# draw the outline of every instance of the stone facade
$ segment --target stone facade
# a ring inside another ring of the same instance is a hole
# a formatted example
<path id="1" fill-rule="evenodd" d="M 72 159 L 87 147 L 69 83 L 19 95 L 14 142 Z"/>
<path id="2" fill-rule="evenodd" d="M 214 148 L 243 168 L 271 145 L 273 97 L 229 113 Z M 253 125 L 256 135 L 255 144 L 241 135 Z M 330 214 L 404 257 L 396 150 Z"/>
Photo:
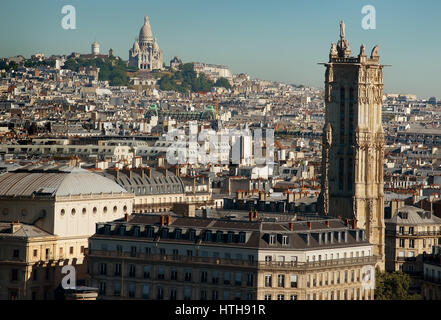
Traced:
<path id="1" fill-rule="evenodd" d="M 384 270 L 384 183 L 383 179 L 384 135 L 381 121 L 382 115 L 383 77 L 382 70 L 383 66 L 379 64 L 378 45 L 373 49 L 370 57 L 366 56 L 364 44 L 362 45 L 358 57 L 352 57 L 348 42 L 345 38 L 345 29 L 343 21 L 340 28 L 340 39 L 338 44 L 333 43 L 330 52 L 329 63 L 326 63 L 325 95 L 326 111 L 323 141 L 322 176 L 322 188 L 319 201 L 321 213 L 349 219 L 355 219 L 360 227 L 365 229 L 369 240 L 374 246 L 374 254 L 379 256 L 381 260 L 378 266 Z"/>
<path id="2" fill-rule="evenodd" d="M 141 29 L 139 35 L 139 39 L 136 39 L 132 47 L 129 51 L 129 59 L 128 66 L 136 67 L 140 70 L 146 71 L 159 70 L 163 70 L 163 54 L 159 47 L 156 39 L 154 39 L 152 33 L 148 18 L 146 15 L 144 24 Z"/>

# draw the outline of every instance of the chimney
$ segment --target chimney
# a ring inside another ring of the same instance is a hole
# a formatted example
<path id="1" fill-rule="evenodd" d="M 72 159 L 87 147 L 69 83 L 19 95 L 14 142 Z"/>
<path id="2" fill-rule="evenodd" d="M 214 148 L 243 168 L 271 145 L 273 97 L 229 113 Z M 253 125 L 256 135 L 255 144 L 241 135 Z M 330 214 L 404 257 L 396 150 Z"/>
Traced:
<path id="1" fill-rule="evenodd" d="M 344 242 L 348 242 L 348 230 L 345 230 L 344 233 Z"/>
<path id="2" fill-rule="evenodd" d="M 129 216 L 128 213 L 126 213 L 124 214 L 125 222 L 128 222 L 129 218 L 128 220 Z"/>
<path id="3" fill-rule="evenodd" d="M 361 240 L 364 241 L 366 240 L 366 237 L 365 230 L 360 230 L 361 234 Z"/>
<path id="4" fill-rule="evenodd" d="M 307 233 L 306 236 L 306 240 L 308 247 L 310 244 L 310 235 L 311 237 L 310 233 Z"/>
<path id="5" fill-rule="evenodd" d="M 310 231 L 312 228 L 312 223 L 309 221 L 307 221 L 307 226 Z"/>
<path id="6" fill-rule="evenodd" d="M 294 222 L 290 222 L 289 225 L 289 230 L 292 231 L 293 231 L 294 224 L 292 223 Z"/>
<path id="7" fill-rule="evenodd" d="M 344 220 L 345 226 L 348 226 L 349 222 L 349 220 L 347 219 Z"/>
<path id="8" fill-rule="evenodd" d="M 194 177 L 193 180 L 193 193 L 196 193 L 196 177 Z"/>
<path id="9" fill-rule="evenodd" d="M 165 174 L 165 178 L 169 177 L 168 176 L 168 171 L 166 168 L 164 174 Z"/>
<path id="10" fill-rule="evenodd" d="M 331 227 L 330 226 L 330 224 L 329 220 L 326 220 L 325 223 L 327 228 Z"/>
<path id="11" fill-rule="evenodd" d="M 334 243 L 334 232 L 330 232 L 330 243 Z"/>
<path id="12" fill-rule="evenodd" d="M 160 224 L 162 227 L 165 223 L 165 219 L 164 215 L 161 215 L 160 218 Z"/>
<path id="13" fill-rule="evenodd" d="M 170 225 L 171 223 L 171 216 L 169 213 L 166 218 L 166 225 Z"/>
<path id="14" fill-rule="evenodd" d="M 259 194 L 259 200 L 261 201 L 265 201 L 266 199 L 266 192 L 264 191 L 260 191 Z"/>
<path id="15" fill-rule="evenodd" d="M 354 218 L 352 221 L 352 229 L 354 229 L 354 231 L 357 227 L 357 220 Z"/>
<path id="16" fill-rule="evenodd" d="M 15 223 L 14 220 L 11 224 L 11 233 L 13 234 L 17 232 L 20 228 L 20 224 L 19 222 Z"/>
<path id="17" fill-rule="evenodd" d="M 338 234 L 338 243 L 341 243 L 341 239 L 342 241 L 341 236 L 342 232 L 338 231 L 337 230 Z"/>
<path id="18" fill-rule="evenodd" d="M 328 232 L 327 232 L 323 234 L 324 236 L 324 241 L 326 245 L 328 242 Z"/>
<path id="19" fill-rule="evenodd" d="M 318 233 L 317 236 L 318 234 L 319 245 L 323 244 L 322 243 L 322 233 Z"/>
<path id="20" fill-rule="evenodd" d="M 150 179 L 152 179 L 152 169 L 150 166 L 148 169 L 148 174 Z"/>
<path id="21" fill-rule="evenodd" d="M 131 181 L 133 177 L 132 174 L 132 169 L 129 169 L 129 178 Z"/>
<path id="22" fill-rule="evenodd" d="M 254 212 L 253 211 L 249 211 L 249 221 L 253 221 L 254 217 Z"/>
<path id="23" fill-rule="evenodd" d="M 141 179 L 144 179 L 145 175 L 144 169 L 141 169 L 140 173 L 141 175 Z"/>
<path id="24" fill-rule="evenodd" d="M 359 233 L 360 235 L 359 230 L 355 230 L 356 242 L 359 242 L 360 240 Z"/>

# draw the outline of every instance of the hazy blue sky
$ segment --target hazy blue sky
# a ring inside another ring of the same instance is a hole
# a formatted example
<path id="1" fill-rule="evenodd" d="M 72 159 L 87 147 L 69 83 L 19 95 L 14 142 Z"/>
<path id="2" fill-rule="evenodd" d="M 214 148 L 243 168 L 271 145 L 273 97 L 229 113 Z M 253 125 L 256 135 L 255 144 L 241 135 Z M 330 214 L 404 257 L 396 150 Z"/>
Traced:
<path id="1" fill-rule="evenodd" d="M 339 21 L 343 19 L 346 24 L 346 37 L 349 41 L 354 55 L 358 54 L 360 46 L 364 42 L 368 54 L 374 45 L 378 44 L 382 63 L 393 65 L 384 71 L 385 92 L 413 93 L 422 97 L 441 96 L 441 1 L 437 0 L 380 0 L 302 0 L 265 0 L 104 0 L 2 0 L 0 14 L 0 56 L 23 55 L 27 57 L 36 52 L 48 54 L 69 54 L 73 52 L 90 53 L 90 44 L 95 40 L 99 42 L 103 53 L 110 48 L 124 59 L 128 59 L 128 51 L 140 29 L 145 15 L 149 16 L 153 33 L 163 51 L 166 65 L 173 56 L 178 56 L 184 61 L 195 61 L 227 65 L 236 73 L 244 72 L 256 78 L 323 87 L 324 67 L 316 64 L 327 61 L 331 42 L 337 42 L 339 34 Z M 375 5 L 377 15 L 376 30 L 364 30 L 361 26 L 362 15 L 361 10 L 364 5 Z M 61 9 L 68 3 L 76 8 L 76 30 L 64 30 L 61 26 Z"/>

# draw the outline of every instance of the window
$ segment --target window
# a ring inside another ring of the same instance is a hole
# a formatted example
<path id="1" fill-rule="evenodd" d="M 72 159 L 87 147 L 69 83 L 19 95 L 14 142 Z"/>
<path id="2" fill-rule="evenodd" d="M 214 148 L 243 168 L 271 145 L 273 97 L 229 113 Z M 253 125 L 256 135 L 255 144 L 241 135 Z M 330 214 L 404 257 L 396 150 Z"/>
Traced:
<path id="1" fill-rule="evenodd" d="M 100 281 L 99 286 L 99 294 L 101 295 L 105 295 L 106 293 L 106 282 L 104 281 Z"/>
<path id="2" fill-rule="evenodd" d="M 174 269 L 173 268 L 170 272 L 170 278 L 171 280 L 175 280 L 176 282 L 177 278 L 177 271 Z"/>
<path id="3" fill-rule="evenodd" d="M 159 266 L 158 269 L 157 279 L 162 280 L 165 278 L 164 268 L 161 266 Z"/>
<path id="4" fill-rule="evenodd" d="M 272 275 L 265 275 L 265 287 L 272 287 Z"/>
<path id="5" fill-rule="evenodd" d="M 18 249 L 14 249 L 13 252 L 13 257 L 15 258 L 19 258 L 19 250 Z"/>
<path id="6" fill-rule="evenodd" d="M 277 296 L 277 300 L 285 300 L 285 298 L 284 294 L 278 294 Z"/>
<path id="7" fill-rule="evenodd" d="M 412 235 L 414 234 L 414 227 L 409 227 L 409 234 Z"/>
<path id="8" fill-rule="evenodd" d="M 212 293 L 212 300 L 218 300 L 218 291 L 217 290 L 213 290 Z"/>
<path id="9" fill-rule="evenodd" d="M 134 264 L 130 264 L 129 267 L 129 277 L 135 277 L 136 275 L 136 266 Z"/>
<path id="10" fill-rule="evenodd" d="M 115 266 L 115 276 L 120 276 L 121 274 L 121 265 L 120 263 L 116 263 Z"/>
<path id="11" fill-rule="evenodd" d="M 85 247 L 83 246 L 80 247 L 80 251 L 83 255 L 84 253 L 84 251 Z"/>
<path id="12" fill-rule="evenodd" d="M 247 286 L 253 286 L 254 282 L 254 274 L 252 273 L 247 273 Z"/>
<path id="13" fill-rule="evenodd" d="M 224 284 L 230 284 L 230 272 L 225 271 L 223 274 L 224 278 Z"/>
<path id="14" fill-rule="evenodd" d="M 413 239 L 409 239 L 409 248 L 414 248 L 415 246 L 415 240 Z"/>
<path id="15" fill-rule="evenodd" d="M 121 286 L 120 282 L 115 282 L 114 285 L 114 296 L 120 296 L 121 294 Z"/>
<path id="16" fill-rule="evenodd" d="M 297 288 L 297 275 L 291 275 L 291 288 Z"/>
<path id="17" fill-rule="evenodd" d="M 34 249 L 33 252 L 33 257 L 37 257 L 38 253 L 37 249 Z"/>
<path id="18" fill-rule="evenodd" d="M 212 274 L 212 282 L 213 284 L 217 284 L 219 281 L 219 275 L 218 271 L 213 271 Z"/>
<path id="19" fill-rule="evenodd" d="M 405 246 L 405 239 L 399 239 L 399 247 L 404 248 Z"/>
<path id="20" fill-rule="evenodd" d="M 11 272 L 11 280 L 13 281 L 17 281 L 18 279 L 18 270 L 16 269 L 12 269 Z"/>
<path id="21" fill-rule="evenodd" d="M 69 250 L 69 252 L 72 256 L 74 253 L 74 248 L 72 245 Z"/>
<path id="22" fill-rule="evenodd" d="M 145 285 L 143 286 L 142 295 L 144 299 L 148 299 L 150 295 L 150 287 L 149 285 Z"/>
<path id="23" fill-rule="evenodd" d="M 176 289 L 170 289 L 170 300 L 176 300 L 177 298 L 177 293 Z"/>
<path id="24" fill-rule="evenodd" d="M 241 286 L 242 282 L 242 273 L 240 272 L 235 272 L 235 285 L 237 286 Z"/>
<path id="25" fill-rule="evenodd" d="M 191 287 L 185 287 L 184 290 L 184 300 L 191 300 L 191 296 L 192 292 Z"/>
<path id="26" fill-rule="evenodd" d="M 290 295 L 290 300 L 297 300 L 297 295 Z"/>
<path id="27" fill-rule="evenodd" d="M 200 293 L 200 300 L 207 300 L 207 291 L 205 290 L 201 290 Z"/>
<path id="28" fill-rule="evenodd" d="M 265 300 L 271 300 L 272 298 L 271 294 L 265 294 L 264 299 Z"/>
<path id="29" fill-rule="evenodd" d="M 289 241 L 288 239 L 289 239 L 287 235 L 283 235 L 282 238 L 282 245 L 288 245 Z"/>
<path id="30" fill-rule="evenodd" d="M 157 287 L 157 300 L 162 300 L 163 298 L 163 288 L 161 287 Z"/>
<path id="31" fill-rule="evenodd" d="M 100 263 L 99 267 L 99 271 L 101 275 L 106 275 L 107 273 L 107 264 L 105 263 Z"/>
<path id="32" fill-rule="evenodd" d="M 207 281 L 208 275 L 206 271 L 201 271 L 201 283 L 206 283 Z"/>
<path id="33" fill-rule="evenodd" d="M 269 235 L 269 244 L 274 245 L 276 242 L 276 236 L 274 235 Z"/>
<path id="34" fill-rule="evenodd" d="M 134 298 L 135 296 L 135 284 L 133 283 L 129 283 L 128 290 L 128 294 L 130 298 Z"/>
<path id="35" fill-rule="evenodd" d="M 285 287 L 285 275 L 278 275 L 278 287 L 283 288 Z"/>
<path id="36" fill-rule="evenodd" d="M 186 269 L 185 272 L 185 276 L 184 280 L 187 281 L 191 281 L 192 277 L 192 271 L 190 269 Z"/>
<path id="37" fill-rule="evenodd" d="M 399 227 L 399 234 L 402 235 L 404 234 L 404 227 Z"/>

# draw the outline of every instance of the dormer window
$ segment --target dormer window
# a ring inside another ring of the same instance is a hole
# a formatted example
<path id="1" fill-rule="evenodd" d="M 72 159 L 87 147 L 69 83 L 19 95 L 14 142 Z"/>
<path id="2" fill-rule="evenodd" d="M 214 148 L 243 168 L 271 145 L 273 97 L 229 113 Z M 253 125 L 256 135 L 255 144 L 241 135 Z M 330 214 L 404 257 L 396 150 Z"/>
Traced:
<path id="1" fill-rule="evenodd" d="M 153 237 L 154 229 L 152 227 L 148 227 L 147 232 L 147 237 Z"/>
<path id="2" fill-rule="evenodd" d="M 212 232 L 210 230 L 206 230 L 208 231 L 205 231 L 205 239 L 203 240 L 207 241 L 211 241 L 212 239 Z"/>
<path id="3" fill-rule="evenodd" d="M 283 235 L 282 238 L 282 245 L 288 245 L 289 243 L 289 239 L 287 235 Z"/>
<path id="4" fill-rule="evenodd" d="M 233 242 L 233 237 L 234 233 L 230 231 L 229 230 L 228 235 L 227 242 L 229 243 Z"/>
<path id="5" fill-rule="evenodd" d="M 222 242 L 222 238 L 223 232 L 221 231 L 217 231 L 216 234 L 216 242 Z"/>
<path id="6" fill-rule="evenodd" d="M 269 235 L 269 243 L 270 245 L 274 245 L 276 242 L 276 235 Z"/>
<path id="7" fill-rule="evenodd" d="M 239 235 L 239 243 L 245 243 L 246 237 L 246 233 L 244 232 L 240 232 Z"/>
<path id="8" fill-rule="evenodd" d="M 182 230 L 180 229 L 176 229 L 175 232 L 175 239 L 179 239 L 181 238 Z"/>
<path id="9" fill-rule="evenodd" d="M 195 239 L 195 231 L 194 229 L 190 229 L 189 232 L 188 238 L 190 241 L 194 241 Z"/>

